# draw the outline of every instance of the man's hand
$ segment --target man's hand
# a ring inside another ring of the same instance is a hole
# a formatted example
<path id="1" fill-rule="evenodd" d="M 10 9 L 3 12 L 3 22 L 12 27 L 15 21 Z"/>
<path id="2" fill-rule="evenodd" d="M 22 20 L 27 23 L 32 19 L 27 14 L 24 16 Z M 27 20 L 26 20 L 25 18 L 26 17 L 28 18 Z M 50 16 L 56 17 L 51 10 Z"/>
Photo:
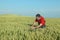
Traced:
<path id="1" fill-rule="evenodd" d="M 31 29 L 35 29 L 37 27 L 31 27 Z"/>
<path id="2" fill-rule="evenodd" d="M 33 25 L 32 24 L 31 29 L 35 29 L 36 27 L 37 26 Z"/>

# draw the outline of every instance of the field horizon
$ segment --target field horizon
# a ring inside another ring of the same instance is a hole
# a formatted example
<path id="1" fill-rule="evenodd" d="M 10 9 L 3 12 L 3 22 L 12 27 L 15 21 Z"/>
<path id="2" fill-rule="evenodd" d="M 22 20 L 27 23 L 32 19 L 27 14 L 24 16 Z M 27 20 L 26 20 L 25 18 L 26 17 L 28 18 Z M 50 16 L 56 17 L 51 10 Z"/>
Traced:
<path id="1" fill-rule="evenodd" d="M 31 16 L 24 15 L 18 14 L 0 14 L 0 16 L 19 16 L 30 17 L 35 17 L 35 15 Z M 40 16 L 43 16 L 45 18 L 60 18 L 60 17 L 46 17 L 42 15 Z"/>

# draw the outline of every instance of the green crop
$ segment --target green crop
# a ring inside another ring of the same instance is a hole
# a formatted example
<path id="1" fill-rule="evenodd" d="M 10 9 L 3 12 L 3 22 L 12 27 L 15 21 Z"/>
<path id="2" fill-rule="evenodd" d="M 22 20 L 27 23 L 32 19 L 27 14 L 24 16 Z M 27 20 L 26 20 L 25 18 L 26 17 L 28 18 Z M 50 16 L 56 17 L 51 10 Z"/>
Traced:
<path id="1" fill-rule="evenodd" d="M 6 15 L 2 16 L 0 16 L 0 40 L 60 40 L 60 18 L 46 18 L 46 28 L 41 28 L 33 30 L 32 30 L 29 28 L 32 27 L 27 24 L 32 24 L 34 20 L 34 17 L 30 17 L 20 16 L 15 16 L 11 15 L 13 16 L 9 15 L 4 16 Z"/>

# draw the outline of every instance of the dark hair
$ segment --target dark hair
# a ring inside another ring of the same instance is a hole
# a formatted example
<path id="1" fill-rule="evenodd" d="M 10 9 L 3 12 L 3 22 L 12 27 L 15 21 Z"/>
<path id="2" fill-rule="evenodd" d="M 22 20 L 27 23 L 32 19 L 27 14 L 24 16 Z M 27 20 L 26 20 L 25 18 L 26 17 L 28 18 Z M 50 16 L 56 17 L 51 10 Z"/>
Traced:
<path id="1" fill-rule="evenodd" d="M 41 15 L 40 14 L 36 14 L 36 17 L 40 17 Z"/>

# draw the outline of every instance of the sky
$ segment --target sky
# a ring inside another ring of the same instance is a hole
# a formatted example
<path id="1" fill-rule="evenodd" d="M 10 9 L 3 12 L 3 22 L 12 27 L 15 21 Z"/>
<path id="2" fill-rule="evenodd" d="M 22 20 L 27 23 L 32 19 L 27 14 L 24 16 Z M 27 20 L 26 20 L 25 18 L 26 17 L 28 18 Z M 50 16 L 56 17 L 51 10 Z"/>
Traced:
<path id="1" fill-rule="evenodd" d="M 30 16 L 34 16 L 38 13 L 40 13 L 42 16 L 47 17 L 56 17 L 54 18 L 58 17 L 56 18 L 60 17 L 60 0 L 0 0 L 0 14 L 14 14 L 19 15 Z"/>

